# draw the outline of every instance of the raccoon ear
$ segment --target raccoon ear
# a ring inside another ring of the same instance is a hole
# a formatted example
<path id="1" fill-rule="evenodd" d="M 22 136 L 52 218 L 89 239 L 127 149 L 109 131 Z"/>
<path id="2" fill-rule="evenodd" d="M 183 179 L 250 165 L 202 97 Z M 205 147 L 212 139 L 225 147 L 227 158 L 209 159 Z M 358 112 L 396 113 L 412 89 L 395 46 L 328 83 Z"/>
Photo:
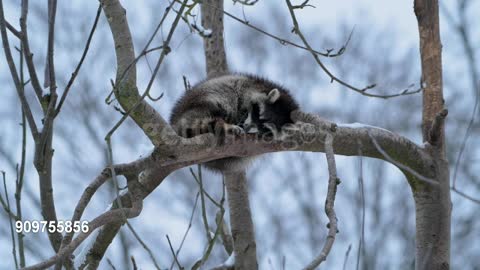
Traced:
<path id="1" fill-rule="evenodd" d="M 267 98 L 267 102 L 271 104 L 275 103 L 279 98 L 280 97 L 280 93 L 278 89 L 276 88 L 272 89 L 268 94 Z"/>

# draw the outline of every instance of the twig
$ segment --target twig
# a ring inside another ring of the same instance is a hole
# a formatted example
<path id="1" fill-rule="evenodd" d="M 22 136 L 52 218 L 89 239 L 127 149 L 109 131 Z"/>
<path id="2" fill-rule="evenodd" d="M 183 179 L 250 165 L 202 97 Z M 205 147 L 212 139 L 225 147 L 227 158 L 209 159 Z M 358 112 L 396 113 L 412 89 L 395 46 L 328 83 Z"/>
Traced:
<path id="1" fill-rule="evenodd" d="M 232 0 L 233 2 L 233 4 L 239 3 L 243 5 L 252 6 L 256 4 L 259 0 L 250 0 L 252 1 L 246 0 Z"/>
<path id="2" fill-rule="evenodd" d="M 209 225 L 207 217 L 207 214 L 205 201 L 203 183 L 203 178 L 201 172 L 201 166 L 199 165 L 197 165 L 198 171 L 198 178 L 196 176 L 195 179 L 198 179 L 199 183 L 200 187 L 200 196 L 202 212 L 202 218 L 207 240 L 209 242 L 211 241 L 211 237 L 210 232 Z"/>
<path id="3" fill-rule="evenodd" d="M 8 218 L 10 226 L 10 230 L 12 242 L 12 256 L 13 256 L 16 269 L 18 269 L 18 265 L 16 253 L 16 247 L 15 234 L 14 232 L 12 218 Z M 6 184 L 6 179 L 5 172 L 3 171 L 1 171 L 3 178 L 3 182 L 5 197 L 6 202 L 8 211 L 7 213 L 11 211 L 9 200 L 8 192 Z"/>
<path id="4" fill-rule="evenodd" d="M 58 115 L 65 100 L 77 76 L 89 50 L 91 41 L 93 37 L 94 32 L 95 32 L 100 15 L 102 10 L 101 5 L 99 5 L 97 11 L 95 19 L 89 35 L 83 52 L 79 62 L 78 63 L 68 82 L 66 87 L 61 97 L 58 105 L 55 112 L 55 115 Z"/>
<path id="5" fill-rule="evenodd" d="M 192 226 L 193 220 L 194 215 L 197 207 L 198 201 L 200 194 L 200 192 L 197 192 L 195 199 L 194 205 L 191 213 L 188 226 L 183 236 L 180 244 L 175 253 L 178 258 L 178 256 L 182 248 L 188 234 Z M 175 262 L 175 260 L 173 260 L 169 269 L 173 269 L 174 264 Z"/>
<path id="6" fill-rule="evenodd" d="M 172 254 L 177 265 L 179 269 L 180 270 L 184 269 L 185 268 L 181 266 L 177 257 L 176 253 L 175 253 L 169 237 L 170 236 L 166 235 L 167 240 Z"/>
<path id="7" fill-rule="evenodd" d="M 216 229 L 213 237 L 209 243 L 208 244 L 206 250 L 203 255 L 201 259 L 200 259 L 193 265 L 192 270 L 202 269 L 200 267 L 206 262 L 209 257 L 214 246 L 217 238 L 220 233 L 221 228 L 222 227 L 217 224 L 217 228 Z M 223 221 L 223 217 L 225 213 L 224 205 L 225 199 L 225 179 L 223 179 L 222 185 L 223 183 L 222 192 L 222 196 L 220 200 L 220 210 L 219 208 L 221 218 Z"/>
<path id="8" fill-rule="evenodd" d="M 451 190 L 456 193 L 462 197 L 463 197 L 475 203 L 480 204 L 480 199 L 477 199 L 457 189 L 457 188 L 453 186 L 452 185 Z"/>
<path id="9" fill-rule="evenodd" d="M 359 175 L 358 179 L 360 192 L 361 208 L 362 211 L 361 216 L 361 224 L 360 237 L 358 245 L 357 253 L 356 270 L 359 270 L 361 257 L 363 253 L 364 248 L 365 236 L 365 215 L 366 211 L 365 204 L 365 192 L 364 188 L 363 169 L 363 161 L 362 144 L 359 140 L 358 144 L 359 146 L 358 150 L 359 156 Z"/>
<path id="10" fill-rule="evenodd" d="M 56 80 L 54 64 L 54 44 L 55 28 L 55 24 L 57 4 L 57 0 L 48 0 L 48 34 L 47 57 L 47 63 L 45 69 L 45 76 L 44 87 L 50 87 L 50 96 L 54 95 L 56 91 Z"/>
<path id="11" fill-rule="evenodd" d="M 161 270 L 161 269 L 153 253 L 146 243 L 142 240 L 138 234 L 131 225 L 128 221 L 126 222 L 127 226 L 132 233 L 136 239 L 147 252 L 149 255 L 154 265 L 157 270 Z M 120 197 L 119 195 L 118 197 Z"/>
<path id="12" fill-rule="evenodd" d="M 112 269 L 115 270 L 116 270 L 116 268 L 112 262 L 109 258 L 105 259 L 107 260 L 107 262 Z"/>
<path id="13" fill-rule="evenodd" d="M 308 47 L 300 45 L 289 40 L 270 33 L 250 23 L 250 22 L 240 18 L 226 11 L 223 11 L 224 14 L 229 17 L 236 21 L 241 23 L 250 28 L 262 34 L 279 41 L 281 45 L 289 45 L 301 49 L 306 50 L 321 56 L 326 57 L 337 57 L 341 55 L 345 52 L 346 45 L 348 44 L 349 38 L 345 43 L 336 53 L 330 53 L 334 50 L 326 50 L 326 52 L 321 52 L 312 48 L 309 49 Z"/>
<path id="14" fill-rule="evenodd" d="M 473 128 L 480 98 L 480 83 L 479 74 L 477 68 L 477 62 L 475 58 L 475 54 L 469 34 L 467 19 L 466 8 L 469 1 L 463 1 L 458 6 L 459 22 L 455 22 L 453 17 L 443 2 L 439 3 L 440 8 L 451 27 L 459 34 L 470 71 L 472 89 L 475 95 L 475 100 L 471 116 L 464 135 L 455 163 L 453 175 L 453 183 L 451 189 L 464 197 L 475 202 L 475 199 L 461 192 L 459 193 L 456 188 L 457 176 L 460 163 L 469 137 Z"/>
<path id="15" fill-rule="evenodd" d="M 308 4 L 309 0 L 303 0 L 305 1 L 301 4 L 299 5 L 295 5 L 291 7 L 294 9 L 302 9 L 308 6 L 308 7 L 312 7 L 314 8 L 316 7 L 310 4 Z"/>
<path id="16" fill-rule="evenodd" d="M 426 177 L 413 170 L 413 169 L 398 162 L 391 158 L 381 147 L 378 143 L 376 139 L 367 131 L 368 134 L 374 145 L 379 153 L 381 153 L 386 160 L 403 170 L 404 170 L 413 175 L 417 179 L 434 186 L 438 186 L 439 184 L 435 180 Z"/>
<path id="17" fill-rule="evenodd" d="M 173 23 L 166 40 L 164 43 L 162 51 L 156 66 L 147 86 L 146 90 L 145 90 L 143 95 L 136 102 L 136 103 L 131 106 L 122 117 L 112 128 L 107 134 L 105 138 L 106 140 L 110 138 L 113 134 L 120 126 L 130 115 L 142 102 L 149 93 L 157 74 L 165 56 L 170 52 L 169 45 L 171 39 L 181 16 L 181 14 L 185 8 L 188 0 L 184 0 L 184 1 Z M 118 88 L 119 81 L 117 82 L 114 88 Z M 125 75 L 127 71 L 126 69 Z M 153 35 L 152 38 L 153 40 Z"/>
<path id="18" fill-rule="evenodd" d="M 24 51 L 26 65 L 29 72 L 30 77 L 33 89 L 40 103 L 43 99 L 43 91 L 38 78 L 33 60 L 33 54 L 30 49 L 27 27 L 28 10 L 29 8 L 28 0 L 21 0 L 21 7 L 20 25 L 22 36 L 22 43 Z M 44 109 L 43 105 L 41 109 Z"/>
<path id="19" fill-rule="evenodd" d="M 346 251 L 344 260 L 343 267 L 343 268 L 341 269 L 346 270 L 346 267 L 348 259 L 351 249 L 352 245 L 350 244 L 347 249 L 347 251 Z"/>
<path id="20" fill-rule="evenodd" d="M 129 257 L 131 258 L 133 270 L 138 270 L 138 269 L 134 256 Z"/>
<path id="21" fill-rule="evenodd" d="M 0 0 L 0 29 L 2 40 L 2 42 L 6 58 L 10 71 L 13 80 L 23 109 L 24 109 L 30 128 L 32 135 L 34 138 L 38 137 L 38 130 L 32 113 L 23 90 L 24 88 L 19 78 L 11 52 L 11 51 L 6 30 L 5 19 L 3 5 L 3 0 Z"/>
<path id="22" fill-rule="evenodd" d="M 22 37 L 22 36 L 21 32 L 16 29 L 7 21 L 5 21 L 7 29 L 18 38 L 21 39 Z"/>
<path id="23" fill-rule="evenodd" d="M 223 218 L 223 216 L 221 216 L 221 212 L 217 212 L 216 217 L 216 224 L 221 227 L 220 235 L 223 243 L 224 248 L 228 255 L 231 255 L 234 249 L 234 245 L 233 238 L 228 227 Z"/>
<path id="24" fill-rule="evenodd" d="M 337 231 L 337 220 L 334 208 L 335 196 L 336 196 L 337 186 L 340 182 L 337 176 L 335 160 L 334 156 L 333 143 L 333 134 L 327 133 L 325 140 L 325 151 L 327 162 L 329 174 L 328 188 L 327 193 L 325 205 L 325 211 L 329 221 L 328 226 L 328 230 L 327 239 L 325 242 L 321 252 L 315 259 L 304 268 L 306 270 L 312 270 L 317 268 L 321 263 L 321 262 L 325 261 L 334 243 Z"/>
<path id="25" fill-rule="evenodd" d="M 198 178 L 193 171 L 193 169 L 191 168 L 189 168 L 190 172 L 195 180 L 199 186 L 202 193 L 215 205 L 220 208 L 222 206 L 217 202 L 215 201 L 209 193 L 204 190 L 203 185 L 204 184 L 201 184 Z"/>
<path id="26" fill-rule="evenodd" d="M 92 220 L 88 223 L 88 232 L 82 232 L 66 246 L 58 251 L 58 253 L 46 260 L 40 263 L 21 269 L 26 270 L 37 270 L 44 269 L 53 265 L 62 260 L 69 255 L 94 231 L 104 225 L 123 221 L 125 217 L 130 218 L 136 217 L 141 213 L 143 206 L 143 193 L 141 188 L 141 184 L 137 181 L 128 181 L 130 195 L 132 202 L 132 207 L 130 208 L 113 209 L 104 213 Z"/>
<path id="27" fill-rule="evenodd" d="M 24 177 L 26 158 L 26 145 L 27 141 L 26 134 L 26 118 L 24 112 L 22 108 L 22 146 L 20 166 L 17 171 L 16 188 L 15 192 L 16 208 L 17 216 L 16 220 L 21 222 L 23 218 L 22 215 L 22 207 L 21 202 L 23 185 L 24 181 Z M 23 241 L 24 235 L 22 231 L 17 233 L 18 244 L 19 251 L 20 267 L 25 267 L 25 260 L 24 243 Z M 20 61 L 21 81 L 23 81 L 23 61 L 24 60 Z"/>
<path id="28" fill-rule="evenodd" d="M 301 31 L 295 14 L 294 7 L 291 3 L 290 0 L 286 0 L 287 4 L 292 20 L 294 26 L 292 32 L 298 35 L 304 44 L 308 51 L 310 51 L 315 60 L 320 67 L 329 77 L 332 82 L 336 82 L 343 86 L 360 94 L 366 96 L 386 99 L 401 96 L 409 95 L 417 93 L 422 91 L 422 87 L 414 91 L 406 91 L 405 90 L 398 94 L 384 95 L 373 94 L 367 93 L 367 90 L 371 89 L 376 87 L 376 84 L 369 85 L 365 87 L 361 88 L 356 87 L 342 80 L 337 77 L 325 66 L 316 53 L 315 53 L 310 45 Z"/>

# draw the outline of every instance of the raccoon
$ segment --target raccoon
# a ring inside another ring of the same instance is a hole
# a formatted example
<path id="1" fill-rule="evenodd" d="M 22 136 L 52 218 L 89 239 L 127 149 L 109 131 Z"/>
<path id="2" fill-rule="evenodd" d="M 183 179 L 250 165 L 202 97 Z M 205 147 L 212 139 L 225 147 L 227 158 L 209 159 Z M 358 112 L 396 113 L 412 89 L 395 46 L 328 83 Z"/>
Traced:
<path id="1" fill-rule="evenodd" d="M 214 78 L 205 80 L 195 85 L 180 98 L 173 108 L 170 120 L 170 124 L 179 136 L 189 138 L 206 133 L 213 133 L 219 136 L 230 134 L 238 135 L 246 133 L 256 133 L 264 135 L 272 135 L 281 130 L 282 126 L 293 122 L 289 114 L 298 108 L 298 104 L 285 88 L 271 81 L 260 77 L 248 74 L 227 74 Z M 252 161 L 253 157 L 228 157 L 204 163 L 204 166 L 211 170 L 223 172 L 243 170 Z"/>

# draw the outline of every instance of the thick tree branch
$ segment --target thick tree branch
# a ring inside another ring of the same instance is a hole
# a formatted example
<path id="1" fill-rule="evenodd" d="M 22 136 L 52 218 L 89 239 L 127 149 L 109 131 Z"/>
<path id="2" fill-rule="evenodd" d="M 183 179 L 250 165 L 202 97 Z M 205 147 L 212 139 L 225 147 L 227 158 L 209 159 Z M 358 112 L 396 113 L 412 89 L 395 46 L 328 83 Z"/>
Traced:
<path id="1" fill-rule="evenodd" d="M 229 156 L 248 156 L 271 152 L 284 151 L 300 151 L 325 152 L 325 136 L 335 128 L 335 136 L 332 143 L 335 154 L 357 156 L 359 144 L 357 140 L 361 141 L 363 156 L 384 159 L 384 156 L 373 144 L 369 134 L 374 137 L 383 150 L 388 153 L 391 158 L 418 170 L 420 173 L 430 168 L 431 162 L 424 150 L 405 138 L 380 128 L 366 126 L 352 127 L 346 127 L 338 126 L 313 115 L 300 112 L 294 112 L 295 118 L 310 122 L 310 124 L 298 123 L 296 129 L 292 128 L 281 135 L 281 139 L 265 141 L 258 141 L 252 136 L 238 138 L 229 143 L 219 147 L 213 135 L 203 135 L 191 139 L 177 138 L 180 143 L 159 146 L 150 156 L 125 165 L 118 165 L 114 167 L 117 174 L 135 174 L 141 172 L 140 182 L 142 187 L 142 199 L 152 192 L 163 180 L 171 172 L 183 167 Z M 86 258 L 90 267 L 100 262 L 91 258 L 101 258 L 121 226 L 122 220 L 114 218 L 107 220 L 103 218 L 100 226 L 104 225 L 96 239 L 103 239 L 96 242 Z M 109 178 L 108 170 L 98 176 L 85 191 L 77 206 L 72 220 L 79 220 L 85 208 L 97 188 Z M 74 246 L 78 246 L 88 235 L 84 235 L 65 246 L 66 251 L 62 250 L 54 259 L 49 260 L 49 263 L 54 263 L 72 252 Z M 123 207 L 132 207 L 130 191 L 121 197 Z M 110 211 L 100 216 L 112 215 Z"/>
<path id="2" fill-rule="evenodd" d="M 110 27 L 113 36 L 115 47 L 117 63 L 117 69 L 115 87 L 115 95 L 125 111 L 131 111 L 130 116 L 144 132 L 153 144 L 157 145 L 163 142 L 162 136 L 159 136 L 159 131 L 165 132 L 170 128 L 166 121 L 159 115 L 157 111 L 144 100 L 139 95 L 136 83 L 136 68 L 131 66 L 135 61 L 135 54 L 131 35 L 126 16 L 126 11 L 122 6 L 118 0 L 101 0 L 100 2 Z"/>

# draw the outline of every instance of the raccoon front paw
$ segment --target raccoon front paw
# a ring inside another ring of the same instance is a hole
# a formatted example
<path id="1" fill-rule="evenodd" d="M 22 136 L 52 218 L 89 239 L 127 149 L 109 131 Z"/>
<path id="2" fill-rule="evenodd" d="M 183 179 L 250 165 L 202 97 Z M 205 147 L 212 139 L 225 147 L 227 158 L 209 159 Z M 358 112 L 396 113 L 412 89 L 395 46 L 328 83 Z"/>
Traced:
<path id="1" fill-rule="evenodd" d="M 244 135 L 246 133 L 244 129 L 241 127 L 237 125 L 227 125 L 226 127 L 225 125 L 226 134 L 231 134 L 237 136 Z"/>

